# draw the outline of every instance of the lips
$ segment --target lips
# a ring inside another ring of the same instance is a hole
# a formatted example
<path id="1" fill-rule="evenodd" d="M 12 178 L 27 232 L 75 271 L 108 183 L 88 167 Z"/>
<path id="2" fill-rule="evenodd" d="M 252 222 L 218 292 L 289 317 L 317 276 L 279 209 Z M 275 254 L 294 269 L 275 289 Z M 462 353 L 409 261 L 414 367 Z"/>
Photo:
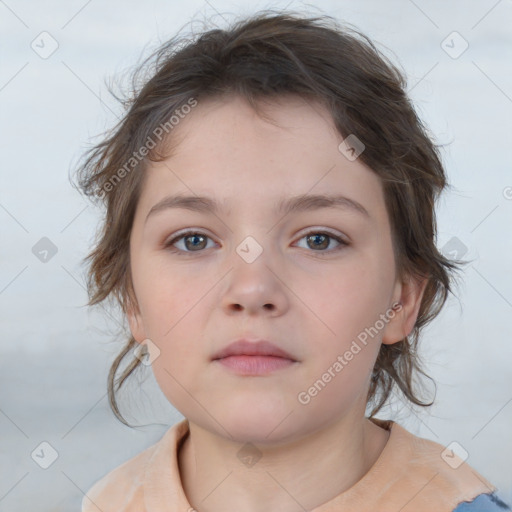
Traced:
<path id="1" fill-rule="evenodd" d="M 293 356 L 276 345 L 266 340 L 260 340 L 250 341 L 246 339 L 239 339 L 219 351 L 212 356 L 212 360 L 217 360 L 233 356 L 272 356 L 293 361 L 297 361 Z"/>

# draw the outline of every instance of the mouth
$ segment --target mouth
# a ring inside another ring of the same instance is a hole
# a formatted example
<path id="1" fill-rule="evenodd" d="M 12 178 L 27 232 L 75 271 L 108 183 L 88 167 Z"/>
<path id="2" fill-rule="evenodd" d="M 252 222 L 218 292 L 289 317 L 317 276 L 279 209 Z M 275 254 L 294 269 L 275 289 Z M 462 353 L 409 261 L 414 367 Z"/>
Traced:
<path id="1" fill-rule="evenodd" d="M 279 347 L 265 340 L 251 341 L 244 339 L 240 339 L 229 345 L 222 350 L 216 353 L 212 358 L 212 362 L 219 364 L 238 375 L 264 375 L 296 365 L 298 362 L 293 356 Z"/>
<path id="2" fill-rule="evenodd" d="M 240 375 L 263 375 L 271 373 L 278 370 L 284 369 L 296 364 L 296 362 L 288 359 L 272 356 L 261 356 L 240 355 L 236 356 L 230 356 L 215 360 L 214 361 L 219 363 L 225 367 Z"/>

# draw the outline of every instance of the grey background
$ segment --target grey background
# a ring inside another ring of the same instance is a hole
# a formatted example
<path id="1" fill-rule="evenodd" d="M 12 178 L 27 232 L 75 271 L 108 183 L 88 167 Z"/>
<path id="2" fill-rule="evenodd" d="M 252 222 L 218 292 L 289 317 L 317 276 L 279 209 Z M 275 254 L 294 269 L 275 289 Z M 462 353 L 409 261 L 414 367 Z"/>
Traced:
<path id="1" fill-rule="evenodd" d="M 468 462 L 496 485 L 512 502 L 512 258 L 512 172 L 511 168 L 512 60 L 512 0 L 452 1 L 317 1 L 314 7 L 298 2 L 241 2 L 190 0 L 184 4 L 170 1 L 31 1 L 0 0 L 0 98 L 2 155 L 0 171 L 0 512 L 79 510 L 83 493 L 101 476 L 157 440 L 170 425 L 182 418 L 163 397 L 148 368 L 122 395 L 125 415 L 141 428 L 130 429 L 119 423 L 107 407 L 106 382 L 108 369 L 122 343 L 108 333 L 118 327 L 101 309 L 87 310 L 82 259 L 89 250 L 100 214 L 69 185 L 69 174 L 91 138 L 112 125 L 122 109 L 108 93 L 103 81 L 124 71 L 194 18 L 224 26 L 235 17 L 264 8 L 290 8 L 315 14 L 323 12 L 353 24 L 369 35 L 408 74 L 410 95 L 438 143 L 445 144 L 442 154 L 453 189 L 438 203 L 439 246 L 474 262 L 466 268 L 458 299 L 450 298 L 442 314 L 425 330 L 421 348 L 429 374 L 439 383 L 436 404 L 428 411 L 411 410 L 398 399 L 378 416 L 395 418 L 414 433 L 446 445 L 456 440 L 469 454 Z M 58 459 L 44 470 L 30 456 L 45 440 L 58 452 Z M 43 263 L 32 250 L 46 236 L 58 251 Z M 45 31 L 58 43 L 57 51 L 43 59 L 30 45 L 42 52 L 53 43 Z M 470 46 L 456 58 L 466 40 Z"/>

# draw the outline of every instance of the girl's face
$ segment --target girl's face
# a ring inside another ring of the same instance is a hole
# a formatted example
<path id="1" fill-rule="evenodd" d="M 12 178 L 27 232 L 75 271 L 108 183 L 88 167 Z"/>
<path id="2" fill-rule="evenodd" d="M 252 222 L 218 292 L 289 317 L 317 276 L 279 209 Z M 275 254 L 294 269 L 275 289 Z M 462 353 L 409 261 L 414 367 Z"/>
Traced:
<path id="1" fill-rule="evenodd" d="M 148 339 L 155 379 L 170 402 L 191 422 L 229 439 L 269 443 L 297 439 L 349 414 L 362 418 L 372 369 L 381 343 L 394 343 L 411 332 L 424 288 L 396 279 L 390 228 L 379 178 L 358 159 L 338 148 L 342 140 L 326 111 L 318 105 L 287 97 L 267 108 L 277 125 L 260 119 L 243 100 L 236 98 L 226 102 L 207 100 L 199 103 L 172 131 L 181 141 L 171 158 L 151 165 L 136 211 L 130 243 L 132 277 L 139 310 L 128 314 L 131 331 L 138 342 Z M 214 354 L 239 338 L 267 340 L 291 355 L 293 362 L 283 360 L 278 369 L 246 375 L 213 359 Z M 294 202 L 298 196 L 347 197 L 328 207 L 326 200 Z M 172 206 L 169 196 L 195 197 L 184 206 Z M 218 210 L 196 203 L 199 195 L 217 204 Z M 395 311 L 390 308 L 399 300 L 404 304 Z M 286 205 L 297 205 L 287 212 Z"/>

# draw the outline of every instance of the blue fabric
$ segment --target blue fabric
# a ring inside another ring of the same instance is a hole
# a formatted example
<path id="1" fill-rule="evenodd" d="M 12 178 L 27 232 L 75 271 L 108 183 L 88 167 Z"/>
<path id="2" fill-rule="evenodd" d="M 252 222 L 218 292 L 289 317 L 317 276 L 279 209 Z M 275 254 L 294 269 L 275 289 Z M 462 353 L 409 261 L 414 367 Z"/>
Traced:
<path id="1" fill-rule="evenodd" d="M 504 512 L 511 511 L 511 508 L 498 497 L 494 492 L 490 494 L 480 494 L 472 502 L 462 502 L 455 508 L 453 512 Z"/>

